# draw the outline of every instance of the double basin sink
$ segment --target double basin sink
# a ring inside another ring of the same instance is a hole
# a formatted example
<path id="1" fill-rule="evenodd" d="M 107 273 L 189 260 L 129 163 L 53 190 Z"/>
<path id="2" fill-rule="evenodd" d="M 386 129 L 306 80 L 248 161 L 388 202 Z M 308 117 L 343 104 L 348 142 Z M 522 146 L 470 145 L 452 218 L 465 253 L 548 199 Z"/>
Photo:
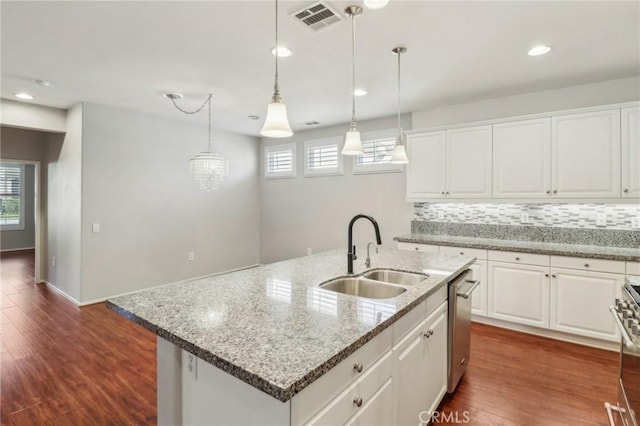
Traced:
<path id="1" fill-rule="evenodd" d="M 320 284 L 321 288 L 349 295 L 373 299 L 387 299 L 395 297 L 401 294 L 407 290 L 406 286 L 417 285 L 429 277 L 425 274 L 398 271 L 387 269 L 377 269 L 365 273 L 359 276 L 337 278 Z"/>

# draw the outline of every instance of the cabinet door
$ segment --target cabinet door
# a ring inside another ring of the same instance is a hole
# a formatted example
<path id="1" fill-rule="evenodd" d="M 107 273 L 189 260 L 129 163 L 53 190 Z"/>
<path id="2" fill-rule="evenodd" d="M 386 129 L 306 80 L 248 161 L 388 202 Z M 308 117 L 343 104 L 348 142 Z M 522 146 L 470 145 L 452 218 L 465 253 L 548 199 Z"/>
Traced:
<path id="1" fill-rule="evenodd" d="M 431 412 L 435 411 L 446 392 L 448 383 L 448 309 L 447 302 L 445 302 L 425 320 L 426 333 L 425 363 L 427 367 L 426 376 L 426 411 Z"/>
<path id="2" fill-rule="evenodd" d="M 507 321 L 548 328 L 549 324 L 549 268 L 545 266 L 540 266 L 504 263 L 498 262 L 489 262 L 489 285 L 488 312 L 489 316 Z"/>
<path id="3" fill-rule="evenodd" d="M 444 198 L 446 189 L 446 174 L 445 170 L 446 164 L 446 132 L 442 131 L 420 134 L 407 135 L 407 145 L 408 155 L 411 160 L 407 167 L 407 198 L 412 199 L 437 198 Z"/>
<path id="4" fill-rule="evenodd" d="M 616 297 L 620 297 L 621 288 L 623 284 L 623 275 L 572 270 L 568 269 L 552 268 L 551 293 L 551 328 L 560 331 L 606 340 L 619 341 L 620 337 L 615 323 L 610 314 L 608 308 L 614 304 Z"/>
<path id="5" fill-rule="evenodd" d="M 492 131 L 492 125 L 447 130 L 447 198 L 491 198 L 491 183 L 492 173 L 491 169 Z"/>
<path id="6" fill-rule="evenodd" d="M 551 118 L 538 119 L 498 124 L 493 126 L 493 198 L 499 198 L 550 198 L 552 190 L 551 185 Z"/>
<path id="7" fill-rule="evenodd" d="M 611 197 L 620 197 L 620 109 L 578 114 L 558 116 L 552 118 L 552 181 L 554 196 L 562 198 Z"/>
<path id="8" fill-rule="evenodd" d="M 632 107 L 621 109 L 622 119 L 622 192 L 623 198 L 640 198 L 640 107 Z"/>
<path id="9" fill-rule="evenodd" d="M 487 269 L 487 261 L 483 260 L 476 260 L 475 263 L 470 266 L 472 273 L 472 279 L 480 281 L 480 283 L 473 292 L 471 296 L 472 303 L 471 305 L 472 313 L 476 315 L 487 316 L 487 282 L 488 278 Z"/>
<path id="10" fill-rule="evenodd" d="M 389 378 L 373 396 L 366 405 L 362 406 L 360 410 L 352 418 L 347 421 L 346 425 L 379 426 L 387 426 L 393 424 L 393 401 L 394 399 L 392 378 Z"/>

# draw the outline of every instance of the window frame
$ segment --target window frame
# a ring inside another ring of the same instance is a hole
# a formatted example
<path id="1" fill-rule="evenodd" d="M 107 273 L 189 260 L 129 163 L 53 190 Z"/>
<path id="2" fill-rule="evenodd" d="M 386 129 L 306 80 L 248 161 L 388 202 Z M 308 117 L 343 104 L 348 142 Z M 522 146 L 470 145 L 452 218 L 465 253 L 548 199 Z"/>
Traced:
<path id="1" fill-rule="evenodd" d="M 358 159 L 360 156 L 353 156 L 353 174 L 366 174 L 389 173 L 399 173 L 404 171 L 404 168 L 402 164 L 379 163 L 375 164 L 361 165 L 358 164 Z M 394 139 L 394 144 L 397 136 L 397 130 L 396 128 L 373 132 L 361 133 L 361 140 L 364 147 L 367 141 L 390 139 Z"/>
<path id="2" fill-rule="evenodd" d="M 25 188 L 26 172 L 26 168 L 24 163 L 19 163 L 8 161 L 2 161 L 0 165 L 4 165 L 17 166 L 20 171 L 20 183 L 19 206 L 19 222 L 16 224 L 4 224 L 0 223 L 0 231 L 20 231 L 25 229 Z"/>
<path id="3" fill-rule="evenodd" d="M 304 177 L 330 176 L 337 176 L 344 175 L 344 161 L 341 152 L 343 142 L 341 137 L 330 137 L 332 138 L 327 138 L 304 141 Z M 308 166 L 308 153 L 310 148 L 313 148 L 327 146 L 331 146 L 336 145 L 337 161 L 337 166 L 332 168 L 328 168 L 310 169 Z"/>
<path id="4" fill-rule="evenodd" d="M 297 158 L 296 143 L 288 143 L 282 144 L 265 146 L 263 152 L 263 165 L 264 171 L 263 175 L 265 179 L 273 179 L 296 178 L 297 174 Z M 267 162 L 268 154 L 272 152 L 278 152 L 280 151 L 291 151 L 292 160 L 291 165 L 291 170 L 281 171 L 273 172 L 275 171 L 269 171 L 267 167 Z"/>

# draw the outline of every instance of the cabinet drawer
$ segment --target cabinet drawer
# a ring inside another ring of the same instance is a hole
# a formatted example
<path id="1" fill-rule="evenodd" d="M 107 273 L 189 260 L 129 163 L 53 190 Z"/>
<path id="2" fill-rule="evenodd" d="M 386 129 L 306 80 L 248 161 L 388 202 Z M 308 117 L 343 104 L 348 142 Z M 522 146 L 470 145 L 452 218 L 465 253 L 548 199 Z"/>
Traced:
<path id="1" fill-rule="evenodd" d="M 380 357 L 391 349 L 393 337 L 393 326 L 390 326 L 377 336 L 337 365 L 293 398 L 293 404 L 301 422 L 306 422 L 309 417 L 318 412 L 321 408 L 330 403 L 332 398 L 348 386 L 353 385 L 355 381 L 367 375 L 375 366 L 376 362 Z M 355 366 L 362 363 L 362 371 L 358 372 Z M 422 319 L 425 314 L 422 310 Z M 345 417 L 343 422 L 349 417 Z"/>
<path id="2" fill-rule="evenodd" d="M 481 249 L 468 248 L 460 247 L 444 246 L 440 246 L 440 254 L 459 255 L 466 256 L 475 257 L 480 260 L 487 260 L 487 250 Z"/>
<path id="3" fill-rule="evenodd" d="M 548 255 L 525 253 L 508 251 L 490 250 L 488 252 L 488 259 L 491 261 L 498 261 L 532 265 L 549 266 L 550 260 Z"/>
<path id="4" fill-rule="evenodd" d="M 626 262 L 626 274 L 629 275 L 640 275 L 640 262 Z"/>
<path id="5" fill-rule="evenodd" d="M 308 425 L 335 425 L 344 424 L 348 419 L 356 414 L 363 408 L 367 406 L 370 399 L 374 397 L 376 391 L 390 380 L 392 373 L 393 360 L 390 350 L 368 371 L 323 408 L 305 424 Z M 359 406 L 355 403 L 356 399 L 359 403 Z"/>
<path id="6" fill-rule="evenodd" d="M 401 250 L 418 251 L 432 253 L 439 253 L 439 248 L 437 245 L 421 244 L 414 243 L 398 242 L 398 249 Z"/>
<path id="7" fill-rule="evenodd" d="M 593 259 L 576 257 L 556 256 L 551 256 L 551 267 L 557 267 L 589 271 L 606 272 L 624 274 L 625 272 L 625 262 L 621 261 L 606 260 L 600 259 Z"/>

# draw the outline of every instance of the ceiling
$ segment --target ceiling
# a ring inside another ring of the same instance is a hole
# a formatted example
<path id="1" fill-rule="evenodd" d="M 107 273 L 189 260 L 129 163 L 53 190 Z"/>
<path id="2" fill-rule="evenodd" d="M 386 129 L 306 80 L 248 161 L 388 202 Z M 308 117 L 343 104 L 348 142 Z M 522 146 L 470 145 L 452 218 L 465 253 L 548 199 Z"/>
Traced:
<path id="1" fill-rule="evenodd" d="M 11 1 L 1 1 L 1 44 L 2 98 L 12 99 L 17 91 L 27 91 L 36 97 L 33 103 L 62 108 L 84 101 L 134 109 L 176 118 L 184 116 L 160 95 L 167 92 L 184 92 L 183 108 L 196 108 L 209 92 L 214 94 L 214 127 L 257 136 L 263 120 L 249 120 L 248 115 L 263 116 L 273 91 L 274 58 L 270 51 L 274 44 L 273 1 L 219 1 L 197 2 L 169 1 L 105 2 Z M 357 101 L 359 120 L 391 115 L 396 112 L 396 58 L 390 50 L 399 44 L 409 48 L 402 61 L 404 111 L 631 76 L 640 74 L 640 2 L 566 2 L 562 1 L 504 2 L 444 2 L 392 0 L 383 10 L 366 10 L 357 21 L 357 82 L 370 93 Z M 303 123 L 316 120 L 322 126 L 348 122 L 350 118 L 350 19 L 345 20 L 314 33 L 288 15 L 314 2 L 310 1 L 281 1 L 280 6 L 280 39 L 295 54 L 280 60 L 280 86 L 294 132 L 310 128 Z M 529 57 L 526 50 L 539 43 L 552 45 L 552 51 L 542 57 Z M 340 14 L 346 6 L 362 2 L 327 1 Z M 47 88 L 34 85 L 33 79 L 50 80 L 53 84 Z"/>

